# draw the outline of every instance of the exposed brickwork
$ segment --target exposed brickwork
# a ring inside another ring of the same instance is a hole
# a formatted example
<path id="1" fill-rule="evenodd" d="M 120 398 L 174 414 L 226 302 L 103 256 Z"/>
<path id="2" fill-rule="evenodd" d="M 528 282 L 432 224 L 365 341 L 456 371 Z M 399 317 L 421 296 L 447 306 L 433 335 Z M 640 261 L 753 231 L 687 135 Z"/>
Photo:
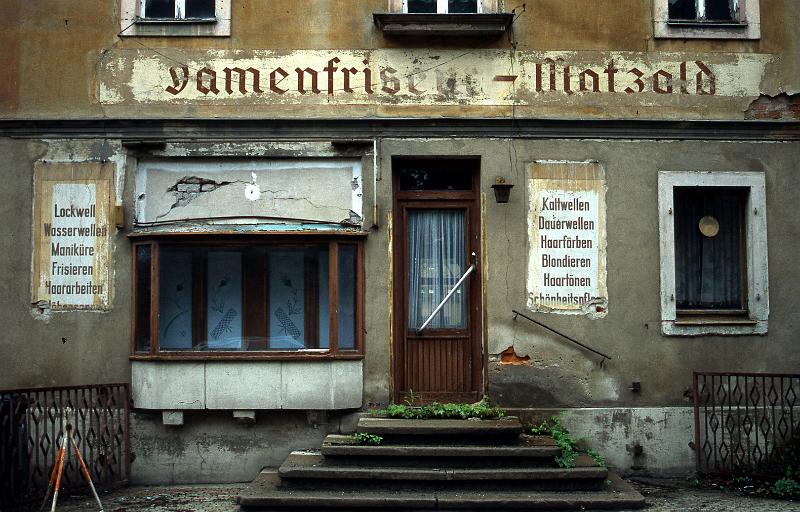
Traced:
<path id="1" fill-rule="evenodd" d="M 800 120 L 800 94 L 789 95 L 784 93 L 772 97 L 763 95 L 751 103 L 745 113 L 745 119 L 766 120 Z"/>

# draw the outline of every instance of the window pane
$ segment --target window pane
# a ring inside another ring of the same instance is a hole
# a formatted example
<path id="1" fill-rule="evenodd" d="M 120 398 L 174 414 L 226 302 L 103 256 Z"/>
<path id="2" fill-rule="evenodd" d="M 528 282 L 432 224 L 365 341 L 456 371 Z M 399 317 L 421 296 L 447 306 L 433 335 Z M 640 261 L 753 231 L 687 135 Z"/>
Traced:
<path id="1" fill-rule="evenodd" d="M 357 246 L 340 244 L 339 248 L 338 277 L 338 306 L 339 310 L 338 323 L 338 345 L 342 350 L 355 349 L 356 334 L 356 317 L 357 269 L 356 264 Z"/>
<path id="2" fill-rule="evenodd" d="M 471 161 L 466 160 L 462 161 L 454 160 L 447 161 L 443 160 L 410 160 L 398 162 L 399 169 L 399 182 L 401 190 L 414 191 L 430 190 L 451 191 L 467 191 L 472 189 L 472 173 L 473 165 Z"/>
<path id="3" fill-rule="evenodd" d="M 193 294 L 192 271 L 193 254 L 191 250 L 162 247 L 160 253 L 159 276 L 159 349 L 164 350 L 187 350 L 192 348 L 192 306 Z"/>
<path id="4" fill-rule="evenodd" d="M 408 0 L 408 13 L 437 13 L 437 0 Z"/>
<path id="5" fill-rule="evenodd" d="M 676 280 L 676 305 L 678 309 L 744 309 L 742 255 L 745 192 L 734 189 L 676 188 L 674 192 Z M 706 229 L 705 234 L 701 229 L 701 219 Z"/>
<path id="6" fill-rule="evenodd" d="M 307 348 L 327 348 L 329 343 L 328 258 L 327 246 L 270 249 L 268 260 L 269 346 L 271 350 L 297 350 Z"/>
<path id="7" fill-rule="evenodd" d="M 465 269 L 464 209 L 421 210 L 408 210 L 408 290 L 409 297 L 408 312 L 408 328 L 419 329 L 460 278 Z M 428 325 L 431 328 L 466 328 L 466 305 L 467 283 L 463 283 Z"/>
<path id="8" fill-rule="evenodd" d="M 705 17 L 709 20 L 730 21 L 734 19 L 732 5 L 732 0 L 706 0 L 706 8 Z"/>
<path id="9" fill-rule="evenodd" d="M 140 245 L 136 247 L 136 298 L 135 339 L 135 348 L 137 352 L 149 352 L 151 344 L 150 334 L 151 320 L 151 249 L 150 245 Z"/>
<path id="10" fill-rule="evenodd" d="M 186 0 L 185 7 L 186 9 L 185 18 L 211 18 L 215 17 L 215 0 Z"/>
<path id="11" fill-rule="evenodd" d="M 697 19 L 696 0 L 669 0 L 669 18 L 679 20 L 692 20 Z"/>
<path id="12" fill-rule="evenodd" d="M 175 18 L 175 0 L 146 0 L 145 9 L 145 18 Z"/>
<path id="13" fill-rule="evenodd" d="M 208 254 L 206 286 L 207 302 L 207 345 L 209 350 L 242 350 L 242 312 L 242 255 L 240 251 L 210 251 Z"/>
<path id="14" fill-rule="evenodd" d="M 448 13 L 477 13 L 477 4 L 478 0 L 449 0 L 448 5 Z"/>

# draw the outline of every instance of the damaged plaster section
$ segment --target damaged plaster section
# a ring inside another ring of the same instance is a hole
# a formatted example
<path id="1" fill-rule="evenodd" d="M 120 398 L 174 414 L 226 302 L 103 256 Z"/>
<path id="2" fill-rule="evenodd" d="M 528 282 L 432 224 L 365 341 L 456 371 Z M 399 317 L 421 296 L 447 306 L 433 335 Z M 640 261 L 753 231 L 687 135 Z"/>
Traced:
<path id="1" fill-rule="evenodd" d="M 185 207 L 202 194 L 212 192 L 222 187 L 241 182 L 225 181 L 216 181 L 212 179 L 203 178 L 195 176 L 185 176 L 166 190 L 175 196 L 175 201 L 170 207 L 168 211 L 156 217 L 157 220 L 167 216 L 173 209 Z"/>
<path id="2" fill-rule="evenodd" d="M 363 187 L 360 160 L 342 159 L 221 159 L 161 158 L 140 161 L 136 177 L 137 225 L 144 227 L 183 222 L 196 224 L 257 225 L 272 224 L 284 226 L 307 225 L 327 226 L 331 229 L 361 227 Z"/>
<path id="3" fill-rule="evenodd" d="M 790 94 L 783 93 L 773 96 L 763 94 L 749 104 L 744 113 L 747 120 L 789 120 L 793 121 L 800 120 L 800 93 L 796 94 Z"/>

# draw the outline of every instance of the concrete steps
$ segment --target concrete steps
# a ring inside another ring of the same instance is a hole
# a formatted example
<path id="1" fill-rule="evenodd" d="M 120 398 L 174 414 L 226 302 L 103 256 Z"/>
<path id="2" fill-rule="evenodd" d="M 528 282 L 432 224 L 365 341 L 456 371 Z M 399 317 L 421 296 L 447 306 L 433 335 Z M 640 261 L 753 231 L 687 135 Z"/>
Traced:
<path id="1" fill-rule="evenodd" d="M 293 452 L 277 470 L 264 470 L 239 497 L 241 508 L 257 510 L 376 510 L 381 507 L 396 510 L 575 510 L 640 508 L 645 505 L 642 496 L 623 481 L 587 457 L 580 457 L 575 468 L 559 468 L 553 460 L 561 452 L 550 438 L 540 437 L 533 443 L 520 441 L 522 426 L 517 418 L 488 421 L 456 420 L 398 420 L 367 417 L 359 420 L 357 431 L 382 436 L 381 445 L 357 445 L 350 436 L 328 435 L 320 450 Z"/>

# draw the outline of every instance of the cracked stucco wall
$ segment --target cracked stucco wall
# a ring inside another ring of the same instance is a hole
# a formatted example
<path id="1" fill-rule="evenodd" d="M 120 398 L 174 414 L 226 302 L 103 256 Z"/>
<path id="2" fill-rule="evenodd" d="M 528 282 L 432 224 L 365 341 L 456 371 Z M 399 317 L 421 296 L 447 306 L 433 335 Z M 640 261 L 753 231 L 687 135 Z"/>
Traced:
<path id="1" fill-rule="evenodd" d="M 245 222 L 247 217 L 260 222 L 295 222 L 299 220 L 360 227 L 362 219 L 362 186 L 361 165 L 358 160 L 305 159 L 283 160 L 256 159 L 248 160 L 211 160 L 182 159 L 162 160 L 141 159 L 138 164 L 136 183 L 136 220 L 138 225 L 144 225 L 197 219 Z"/>

